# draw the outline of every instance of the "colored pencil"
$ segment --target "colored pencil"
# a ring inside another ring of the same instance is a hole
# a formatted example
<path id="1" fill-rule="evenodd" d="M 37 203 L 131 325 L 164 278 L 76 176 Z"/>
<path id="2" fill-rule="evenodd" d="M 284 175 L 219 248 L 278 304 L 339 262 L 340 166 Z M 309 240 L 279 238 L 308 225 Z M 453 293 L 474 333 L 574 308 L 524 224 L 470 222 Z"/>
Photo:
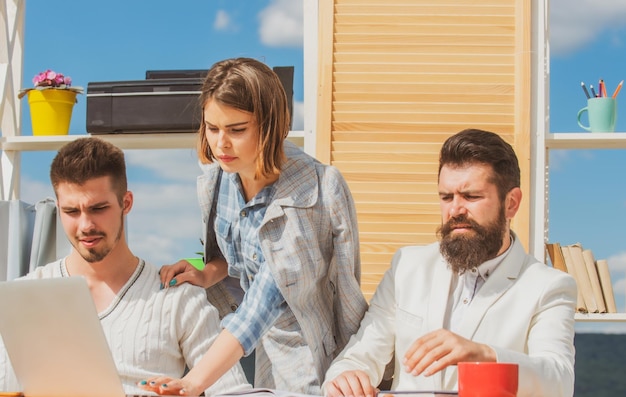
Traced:
<path id="1" fill-rule="evenodd" d="M 622 79 L 618 85 L 615 90 L 612 96 L 613 99 L 614 97 L 614 100 L 620 91 L 622 87 L 624 81 Z"/>
<path id="2" fill-rule="evenodd" d="M 581 82 L 581 86 L 585 94 L 588 99 L 590 98 L 590 95 L 584 83 L 585 82 Z"/>

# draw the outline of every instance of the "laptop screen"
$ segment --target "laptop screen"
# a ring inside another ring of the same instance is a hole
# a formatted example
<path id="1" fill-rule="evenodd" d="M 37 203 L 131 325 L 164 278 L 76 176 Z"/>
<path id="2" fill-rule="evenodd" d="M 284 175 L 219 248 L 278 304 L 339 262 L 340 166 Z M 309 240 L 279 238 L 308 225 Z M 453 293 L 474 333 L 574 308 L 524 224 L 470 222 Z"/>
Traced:
<path id="1" fill-rule="evenodd" d="M 18 381 L 22 384 L 24 396 L 71 397 L 108 397 L 125 396 L 124 391 L 85 279 L 80 276 L 59 278 L 0 282 L 0 333 Z"/>

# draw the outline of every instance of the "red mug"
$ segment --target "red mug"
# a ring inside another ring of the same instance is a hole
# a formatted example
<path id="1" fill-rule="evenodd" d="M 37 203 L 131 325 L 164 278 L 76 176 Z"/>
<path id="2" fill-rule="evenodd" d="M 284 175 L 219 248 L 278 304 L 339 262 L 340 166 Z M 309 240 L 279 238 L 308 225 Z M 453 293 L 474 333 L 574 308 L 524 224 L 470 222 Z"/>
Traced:
<path id="1" fill-rule="evenodd" d="M 459 397 L 516 397 L 518 388 L 518 364 L 514 363 L 486 362 L 461 362 L 457 364 L 458 370 L 458 393 Z"/>

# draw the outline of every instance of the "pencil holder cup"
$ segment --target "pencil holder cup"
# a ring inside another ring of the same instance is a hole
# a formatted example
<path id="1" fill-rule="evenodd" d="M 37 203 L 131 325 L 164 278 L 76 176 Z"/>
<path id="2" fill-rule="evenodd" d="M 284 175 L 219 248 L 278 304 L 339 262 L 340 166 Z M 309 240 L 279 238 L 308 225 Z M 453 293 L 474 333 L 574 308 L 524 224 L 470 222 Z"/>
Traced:
<path id="1" fill-rule="evenodd" d="M 616 123 L 617 111 L 617 103 L 616 99 L 609 97 L 596 97 L 588 99 L 587 106 L 579 110 L 577 117 L 578 125 L 586 131 L 595 132 L 614 132 Z M 586 112 L 589 124 L 588 126 L 584 125 L 581 121 L 581 119 Z"/>

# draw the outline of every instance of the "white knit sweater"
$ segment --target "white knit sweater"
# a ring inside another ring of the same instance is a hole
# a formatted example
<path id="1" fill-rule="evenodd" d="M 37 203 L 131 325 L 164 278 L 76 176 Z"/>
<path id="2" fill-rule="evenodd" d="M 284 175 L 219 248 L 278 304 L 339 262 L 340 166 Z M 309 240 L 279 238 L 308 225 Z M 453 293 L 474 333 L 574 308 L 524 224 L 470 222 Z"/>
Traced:
<path id="1" fill-rule="evenodd" d="M 137 269 L 108 308 L 98 314 L 126 393 L 131 394 L 147 394 L 136 385 L 142 380 L 161 375 L 177 378 L 183 377 L 186 366 L 190 368 L 197 362 L 208 349 L 221 330 L 217 311 L 207 300 L 205 290 L 186 283 L 174 288 L 160 289 L 160 281 L 156 267 L 140 261 Z M 241 367 L 238 363 L 205 392 L 207 396 L 250 387 Z M 4 346 L 0 342 L 0 391 L 21 390 L 9 362 Z M 24 278 L 69 277 L 63 258 L 37 269 Z"/>

